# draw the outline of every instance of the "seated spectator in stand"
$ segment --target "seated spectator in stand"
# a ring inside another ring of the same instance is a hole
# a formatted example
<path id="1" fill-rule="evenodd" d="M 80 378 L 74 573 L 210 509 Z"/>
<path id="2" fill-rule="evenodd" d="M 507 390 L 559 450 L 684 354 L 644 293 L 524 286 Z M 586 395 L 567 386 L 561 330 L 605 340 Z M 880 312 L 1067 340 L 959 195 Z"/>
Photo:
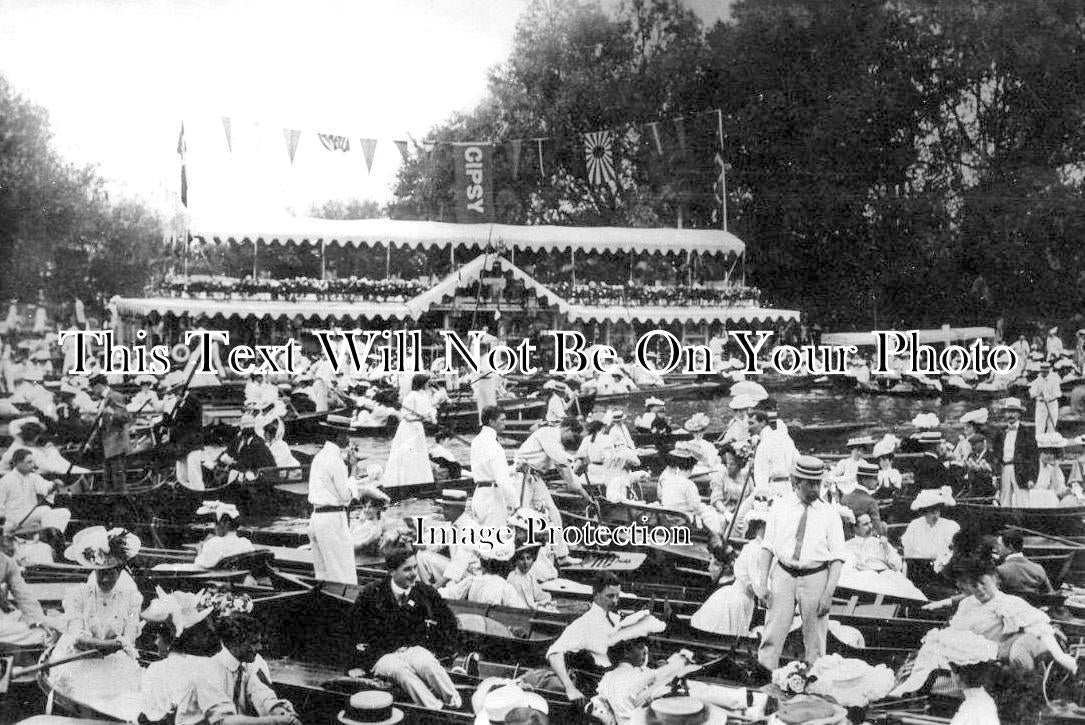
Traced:
<path id="1" fill-rule="evenodd" d="M 215 533 L 203 542 L 194 561 L 195 565 L 205 569 L 213 569 L 225 558 L 255 551 L 250 540 L 238 536 L 239 520 L 239 511 L 235 505 L 219 501 L 205 501 L 197 511 L 197 515 L 209 515 L 215 518 Z"/>

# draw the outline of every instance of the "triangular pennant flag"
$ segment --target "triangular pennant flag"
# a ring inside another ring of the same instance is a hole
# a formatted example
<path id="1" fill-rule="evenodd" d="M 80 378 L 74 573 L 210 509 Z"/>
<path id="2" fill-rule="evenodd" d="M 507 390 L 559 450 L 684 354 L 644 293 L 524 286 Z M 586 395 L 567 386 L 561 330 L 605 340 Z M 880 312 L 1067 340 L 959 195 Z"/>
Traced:
<path id="1" fill-rule="evenodd" d="M 685 120 L 682 118 L 678 118 L 674 120 L 678 144 L 681 151 L 686 151 L 687 147 L 685 124 Z"/>
<path id="2" fill-rule="evenodd" d="M 662 156 L 663 152 L 659 131 L 658 124 L 657 122 L 652 122 L 648 124 L 650 132 L 653 148 L 657 156 Z"/>
<path id="3" fill-rule="evenodd" d="M 228 117 L 222 117 L 222 121 L 225 133 L 225 135 L 228 147 L 228 150 L 232 153 L 231 119 Z"/>
<path id="4" fill-rule="evenodd" d="M 287 144 L 287 149 L 291 164 L 293 164 L 296 152 L 301 135 L 299 130 L 284 129 L 283 133 Z"/>
<path id="5" fill-rule="evenodd" d="M 369 138 L 361 138 L 360 141 L 367 169 L 367 173 L 370 173 L 371 171 L 377 140 Z"/>
<path id="6" fill-rule="evenodd" d="M 516 139 L 508 142 L 509 161 L 512 179 L 518 179 L 519 175 L 519 167 L 522 145 L 522 140 Z"/>
<path id="7" fill-rule="evenodd" d="M 409 160 L 408 151 L 408 142 L 405 140 L 395 140 L 394 143 L 399 150 L 402 156 L 404 162 L 407 162 Z"/>
<path id="8" fill-rule="evenodd" d="M 543 144 L 544 138 L 535 138 L 537 146 L 538 162 L 539 172 L 540 176 L 545 176 L 545 173 L 543 159 Z"/>

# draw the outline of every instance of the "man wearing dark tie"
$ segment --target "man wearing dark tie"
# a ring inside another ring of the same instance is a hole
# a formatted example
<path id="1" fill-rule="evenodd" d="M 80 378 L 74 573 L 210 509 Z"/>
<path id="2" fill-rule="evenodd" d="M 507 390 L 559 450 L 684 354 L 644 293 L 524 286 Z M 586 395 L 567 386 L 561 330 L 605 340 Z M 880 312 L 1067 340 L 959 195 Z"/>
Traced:
<path id="1" fill-rule="evenodd" d="M 1007 507 L 1011 505 L 1014 491 L 1019 487 L 1025 488 L 1030 480 L 1035 480 L 1038 454 L 1035 436 L 1020 428 L 1020 416 L 1025 410 L 1019 399 L 1010 397 L 1002 402 L 1003 413 L 1006 419 L 1006 427 L 995 436 L 992 447 L 994 456 L 1001 465 L 999 493 L 999 502 L 1001 506 Z"/>
<path id="2" fill-rule="evenodd" d="M 790 630 L 797 602 L 801 614 L 805 662 L 812 663 L 825 652 L 829 612 L 845 554 L 845 542 L 841 517 L 834 507 L 819 498 L 826 465 L 816 457 L 800 456 L 794 464 L 791 475 L 794 496 L 778 499 L 771 508 L 753 584 L 754 594 L 768 607 L 758 660 L 771 671 L 777 669 L 784 642 Z"/>
<path id="3" fill-rule="evenodd" d="M 361 592 L 352 609 L 352 621 L 360 651 L 359 666 L 375 675 L 392 680 L 410 695 L 413 701 L 429 709 L 441 709 L 445 704 L 454 709 L 461 707 L 461 697 L 433 651 L 448 653 L 454 651 L 458 641 L 458 625 L 454 614 L 435 589 L 418 580 L 416 556 L 413 550 L 406 547 L 395 547 L 384 553 L 389 575 L 366 586 Z"/>
<path id="4" fill-rule="evenodd" d="M 565 687 L 566 697 L 571 701 L 581 701 L 583 696 L 569 671 L 568 656 L 586 652 L 592 665 L 603 667 L 611 666 L 606 652 L 612 643 L 610 637 L 619 626 L 620 618 L 617 612 L 621 594 L 620 580 L 612 573 L 604 571 L 598 574 L 593 583 L 593 603 L 586 612 L 569 624 L 549 648 L 546 654 L 548 662 Z"/>

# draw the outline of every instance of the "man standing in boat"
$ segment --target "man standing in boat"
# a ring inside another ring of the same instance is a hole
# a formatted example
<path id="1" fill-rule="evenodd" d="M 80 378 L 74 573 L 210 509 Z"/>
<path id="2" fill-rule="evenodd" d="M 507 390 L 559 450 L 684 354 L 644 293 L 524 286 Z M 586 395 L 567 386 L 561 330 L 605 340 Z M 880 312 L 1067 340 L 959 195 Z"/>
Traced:
<path id="1" fill-rule="evenodd" d="M 481 421 L 482 412 L 486 407 L 497 405 L 500 376 L 490 365 L 488 361 L 488 353 L 498 342 L 497 338 L 487 333 L 479 337 L 479 368 L 477 372 L 470 376 L 470 384 Z"/>
<path id="2" fill-rule="evenodd" d="M 312 458 L 309 477 L 308 501 L 313 508 L 309 524 L 309 537 L 312 547 L 315 578 L 321 580 L 357 585 L 357 574 L 353 542 L 350 536 L 346 511 L 357 493 L 349 478 L 348 467 L 345 459 L 349 454 L 349 435 L 345 432 L 338 432 L 334 442 L 328 440 L 322 449 Z"/>
<path id="3" fill-rule="evenodd" d="M 500 526 L 505 524 L 509 513 L 519 507 L 520 488 L 513 479 L 505 452 L 498 440 L 505 428 L 506 416 L 499 406 L 494 405 L 484 408 L 481 415 L 482 428 L 471 444 L 470 461 L 471 471 L 477 485 L 471 500 L 471 509 L 475 519 L 486 526 Z"/>
<path id="4" fill-rule="evenodd" d="M 1054 372 L 1051 361 L 1047 360 L 1040 363 L 1040 375 L 1029 385 L 1029 394 L 1035 401 L 1035 436 L 1038 438 L 1046 433 L 1055 433 L 1059 412 L 1059 403 L 1061 395 L 1061 381 L 1058 373 Z"/>
<path id="5" fill-rule="evenodd" d="M 100 401 L 98 416 L 98 429 L 103 453 L 104 467 L 104 479 L 106 490 L 127 492 L 126 471 L 126 458 L 131 449 L 128 427 L 132 417 L 127 409 L 123 395 L 111 389 L 105 375 L 98 373 L 89 380 L 91 389 Z"/>
<path id="6" fill-rule="evenodd" d="M 562 529 L 561 514 L 547 486 L 540 473 L 557 469 L 566 487 L 589 501 L 593 500 L 573 472 L 574 460 L 568 451 L 579 446 L 582 430 L 581 424 L 574 418 L 567 418 L 558 426 L 544 426 L 533 432 L 518 449 L 515 458 L 518 467 L 524 474 L 518 494 L 517 509 L 521 503 L 541 512 L 546 513 L 551 527 Z M 574 565 L 582 562 L 579 558 L 572 557 L 563 537 L 557 536 L 553 545 L 558 565 Z"/>
<path id="7" fill-rule="evenodd" d="M 799 456 L 792 470 L 793 496 L 777 499 L 770 511 L 757 573 L 753 583 L 754 593 L 768 608 L 758 659 L 769 670 L 777 669 L 784 642 L 790 630 L 797 603 L 801 614 L 805 661 L 812 664 L 825 652 L 829 612 L 846 553 L 842 521 L 836 508 L 818 498 L 826 467 L 820 459 L 810 456 Z"/>
<path id="8" fill-rule="evenodd" d="M 774 497 L 788 497 L 791 492 L 790 466 L 795 450 L 794 444 L 788 435 L 773 427 L 768 410 L 758 408 L 751 411 L 749 419 L 749 430 L 751 437 L 758 437 L 753 459 L 753 475 L 755 488 L 768 489 Z"/>
<path id="9" fill-rule="evenodd" d="M 1003 413 L 1006 419 L 1006 427 L 995 436 L 992 448 L 995 456 L 1001 464 L 999 495 L 999 501 L 1002 506 L 1010 506 L 1014 491 L 1019 487 L 1025 487 L 1030 480 L 1035 480 L 1038 455 L 1035 437 L 1022 429 L 1020 425 L 1020 417 L 1025 409 L 1018 398 L 1011 397 L 1004 400 L 1002 404 Z"/>

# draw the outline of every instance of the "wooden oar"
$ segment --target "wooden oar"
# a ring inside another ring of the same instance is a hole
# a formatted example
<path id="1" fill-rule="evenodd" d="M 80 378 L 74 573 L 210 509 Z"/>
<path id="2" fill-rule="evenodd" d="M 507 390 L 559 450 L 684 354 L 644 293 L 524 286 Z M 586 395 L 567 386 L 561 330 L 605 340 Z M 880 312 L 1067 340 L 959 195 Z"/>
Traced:
<path id="1" fill-rule="evenodd" d="M 1085 543 L 1080 542 L 1070 539 L 1034 530 L 1018 525 L 1013 525 L 1008 528 L 1019 531 L 1026 534 L 1045 538 L 1068 546 L 1077 549 L 1085 549 Z"/>
<path id="2" fill-rule="evenodd" d="M 49 669 L 55 666 L 89 658 L 104 655 L 103 651 L 98 649 L 90 649 L 68 657 L 23 668 L 14 668 L 12 672 L 12 677 L 19 677 Z"/>

